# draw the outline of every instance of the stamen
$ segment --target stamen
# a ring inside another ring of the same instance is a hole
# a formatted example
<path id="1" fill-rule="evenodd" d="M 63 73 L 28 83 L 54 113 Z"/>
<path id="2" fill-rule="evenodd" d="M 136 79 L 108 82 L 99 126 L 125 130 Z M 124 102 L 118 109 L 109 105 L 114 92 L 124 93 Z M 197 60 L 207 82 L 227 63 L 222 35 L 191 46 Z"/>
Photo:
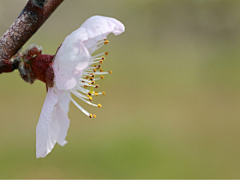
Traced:
<path id="1" fill-rule="evenodd" d="M 76 90 L 74 90 L 74 89 L 69 91 L 79 98 L 83 98 L 87 99 L 88 97 L 82 94 Z"/>
<path id="2" fill-rule="evenodd" d="M 87 90 L 83 88 L 78 84 L 77 85 L 75 88 L 76 89 L 79 91 L 80 91 L 85 94 L 88 94 L 88 90 Z"/>
<path id="3" fill-rule="evenodd" d="M 89 102 L 93 100 L 93 96 L 103 95 L 107 94 L 104 91 L 100 92 L 94 91 L 93 87 L 94 88 L 99 88 L 98 84 L 95 85 L 96 81 L 102 79 L 104 79 L 104 74 L 112 74 L 112 71 L 105 72 L 101 69 L 101 65 L 105 59 L 105 56 L 109 54 L 109 52 L 108 51 L 90 57 L 89 64 L 87 68 L 86 68 L 82 71 L 82 75 L 79 82 L 73 90 L 69 90 L 71 93 L 83 101 L 90 105 L 101 108 L 103 106 L 100 104 L 95 104 L 91 102 Z M 89 53 L 91 54 L 97 50 L 104 45 L 109 43 L 110 42 L 106 39 L 98 41 L 96 44 L 95 43 L 92 47 L 88 48 Z M 91 118 L 96 118 L 96 114 L 91 114 L 89 113 L 84 109 L 73 99 L 72 99 L 70 95 L 70 100 L 85 114 Z M 87 88 L 90 87 L 89 89 Z"/>
<path id="4" fill-rule="evenodd" d="M 70 92 L 73 94 L 86 103 L 95 107 L 98 107 L 98 105 L 88 101 L 88 100 L 82 98 L 77 96 L 74 92 Z M 92 98 L 91 95 L 90 97 Z"/>
<path id="5" fill-rule="evenodd" d="M 86 94 L 87 96 L 87 97 L 95 95 L 95 93 L 98 93 L 98 95 L 102 95 L 102 92 L 93 91 L 93 90 L 90 91 L 81 87 L 78 85 L 74 88 L 76 89 L 82 93 Z M 91 93 L 91 95 L 87 94 L 90 93 Z"/>
<path id="6" fill-rule="evenodd" d="M 96 42 L 98 43 L 89 48 L 89 50 L 90 54 L 91 54 L 96 51 L 104 45 L 104 41 L 102 40 L 98 41 L 100 42 Z"/>
<path id="7" fill-rule="evenodd" d="M 90 116 L 90 113 L 88 112 L 77 103 L 65 90 L 64 91 L 72 102 L 75 104 L 78 109 L 82 111 L 85 115 Z"/>
<path id="8" fill-rule="evenodd" d="M 90 87 L 96 87 L 93 85 L 91 85 L 91 83 L 87 85 L 84 85 L 85 88 Z"/>
<path id="9" fill-rule="evenodd" d="M 86 83 L 80 82 L 79 81 L 78 85 L 86 87 L 94 87 L 96 86 L 92 85 L 92 81 L 87 82 L 89 83 L 84 82 Z"/>
<path id="10" fill-rule="evenodd" d="M 100 71 L 101 72 L 96 72 L 95 75 L 110 74 L 112 74 L 111 70 L 110 72 L 106 72 Z"/>
<path id="11" fill-rule="evenodd" d="M 106 39 L 105 38 L 104 43 L 105 45 L 109 43 L 110 42 Z"/>
<path id="12" fill-rule="evenodd" d="M 101 57 L 102 58 L 98 57 L 97 58 L 93 58 L 90 60 L 95 61 L 103 58 Z"/>
<path id="13" fill-rule="evenodd" d="M 106 55 L 105 53 L 102 53 L 98 54 L 94 56 L 91 57 L 94 58 L 101 56 L 105 54 Z"/>
<path id="14" fill-rule="evenodd" d="M 106 92 L 104 91 L 102 91 L 102 95 L 106 95 Z"/>
<path id="15" fill-rule="evenodd" d="M 80 81 L 79 80 L 78 85 L 82 86 L 87 85 L 85 86 L 89 86 L 90 83 L 90 86 L 92 81 L 86 80 L 88 81 Z"/>
<path id="16" fill-rule="evenodd" d="M 89 83 L 87 82 L 91 82 L 92 81 L 88 78 L 89 79 L 86 79 L 83 77 L 79 79 L 81 80 L 77 83 L 82 86 L 84 86 L 82 85 Z"/>

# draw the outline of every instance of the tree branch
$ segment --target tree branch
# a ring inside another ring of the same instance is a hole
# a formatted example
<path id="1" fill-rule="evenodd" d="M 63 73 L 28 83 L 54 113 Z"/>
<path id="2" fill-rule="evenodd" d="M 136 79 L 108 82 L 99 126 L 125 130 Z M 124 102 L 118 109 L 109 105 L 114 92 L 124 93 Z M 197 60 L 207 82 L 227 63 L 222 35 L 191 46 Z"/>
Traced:
<path id="1" fill-rule="evenodd" d="M 16 54 L 19 50 L 31 37 L 41 26 L 48 18 L 54 11 L 63 1 L 64 0 L 29 0 L 25 7 L 21 13 L 15 21 L 10 27 L 3 35 L 0 39 L 0 74 L 3 72 L 11 72 L 18 67 L 19 61 L 20 60 L 14 59 L 10 60 L 11 57 Z"/>

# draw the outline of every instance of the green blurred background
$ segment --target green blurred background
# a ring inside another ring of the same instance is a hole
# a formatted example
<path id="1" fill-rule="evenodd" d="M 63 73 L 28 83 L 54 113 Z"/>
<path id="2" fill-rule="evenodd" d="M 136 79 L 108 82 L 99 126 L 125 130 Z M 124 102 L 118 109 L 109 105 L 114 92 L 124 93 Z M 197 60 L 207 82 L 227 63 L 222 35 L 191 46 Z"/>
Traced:
<path id="1" fill-rule="evenodd" d="M 101 102 L 104 108 L 98 109 L 88 106 L 79 101 L 81 105 L 91 112 L 97 114 L 97 119 L 90 119 L 84 115 L 71 103 L 69 116 L 71 123 L 67 138 L 69 143 L 64 147 L 56 145 L 52 152 L 44 159 L 35 159 L 35 132 L 36 126 L 46 94 L 45 85 L 39 81 L 31 85 L 24 82 L 17 72 L 0 74 L 0 178 L 155 178 L 240 178 L 240 67 L 240 1 L 235 0 L 106 0 L 65 0 L 49 19 L 30 40 L 25 47 L 33 43 L 43 46 L 45 54 L 54 54 L 57 48 L 67 35 L 77 28 L 89 17 L 98 14 L 117 18 L 125 24 L 126 32 L 118 37 L 109 36 L 110 43 L 101 50 L 110 52 L 104 65 L 105 70 L 111 69 L 114 73 L 100 82 L 101 89 L 107 92 L 106 96 L 96 97 L 94 102 Z M 26 0 L 0 0 L 0 34 L 4 33 L 16 18 L 26 4 Z"/>

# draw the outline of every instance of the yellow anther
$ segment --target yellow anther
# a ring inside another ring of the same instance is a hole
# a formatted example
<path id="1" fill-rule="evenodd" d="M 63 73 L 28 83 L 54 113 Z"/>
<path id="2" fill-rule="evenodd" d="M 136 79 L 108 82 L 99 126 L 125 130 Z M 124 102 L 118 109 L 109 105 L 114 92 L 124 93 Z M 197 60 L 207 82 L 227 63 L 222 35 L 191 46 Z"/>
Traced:
<path id="1" fill-rule="evenodd" d="M 104 44 L 108 44 L 109 42 L 109 41 L 105 39 L 104 42 Z"/>
<path id="2" fill-rule="evenodd" d="M 99 66 L 95 69 L 100 69 L 101 67 L 101 65 L 97 65 Z"/>
<path id="3" fill-rule="evenodd" d="M 100 87 L 99 86 L 98 83 L 95 87 L 96 88 Z"/>
<path id="4" fill-rule="evenodd" d="M 97 96 L 98 96 L 98 92 L 95 92 L 94 95 Z"/>
<path id="5" fill-rule="evenodd" d="M 92 96 L 88 94 L 87 97 L 88 97 Z"/>
<path id="6" fill-rule="evenodd" d="M 89 87 L 86 85 L 84 85 L 84 87 Z"/>
<path id="7" fill-rule="evenodd" d="M 90 97 L 92 93 L 89 91 L 88 94 Z"/>
<path id="8" fill-rule="evenodd" d="M 90 79 L 92 82 L 93 78 L 92 77 L 88 79 Z"/>
<path id="9" fill-rule="evenodd" d="M 91 72 L 91 77 L 95 77 L 96 76 L 92 73 Z"/>
<path id="10" fill-rule="evenodd" d="M 101 60 L 105 60 L 105 58 L 106 57 L 102 56 Z"/>
<path id="11" fill-rule="evenodd" d="M 92 118 L 94 116 L 91 114 L 89 114 L 89 117 Z"/>
<path id="12" fill-rule="evenodd" d="M 105 55 L 108 55 L 109 53 L 110 52 L 105 52 Z"/>
<path id="13" fill-rule="evenodd" d="M 91 85 L 90 81 L 88 84 Z"/>
<path id="14" fill-rule="evenodd" d="M 111 69 L 109 72 L 108 70 L 109 74 L 113 74 L 112 73 Z"/>
<path id="15" fill-rule="evenodd" d="M 94 67 L 97 67 L 97 65 L 94 65 Z"/>
<path id="16" fill-rule="evenodd" d="M 104 79 L 104 76 L 102 75 L 99 77 L 102 79 Z"/>
<path id="17" fill-rule="evenodd" d="M 95 81 L 92 81 L 91 84 L 95 84 Z"/>
<path id="18" fill-rule="evenodd" d="M 88 77 L 90 76 L 86 76 L 86 79 L 90 78 Z"/>
<path id="19" fill-rule="evenodd" d="M 102 68 L 101 70 L 100 68 L 100 72 L 103 72 Z"/>
<path id="20" fill-rule="evenodd" d="M 103 60 L 100 60 L 99 63 L 102 64 L 103 62 Z"/>
<path id="21" fill-rule="evenodd" d="M 106 92 L 104 91 L 101 92 L 103 93 L 101 94 L 106 95 Z"/>
<path id="22" fill-rule="evenodd" d="M 96 118 L 97 117 L 94 113 L 93 116 L 93 118 Z"/>
<path id="23" fill-rule="evenodd" d="M 89 95 L 89 100 L 92 101 L 92 97 L 90 96 Z"/>
<path id="24" fill-rule="evenodd" d="M 98 104 L 98 107 L 101 108 L 103 106 L 100 104 Z"/>
<path id="25" fill-rule="evenodd" d="M 96 72 L 96 69 L 93 69 L 93 72 Z"/>

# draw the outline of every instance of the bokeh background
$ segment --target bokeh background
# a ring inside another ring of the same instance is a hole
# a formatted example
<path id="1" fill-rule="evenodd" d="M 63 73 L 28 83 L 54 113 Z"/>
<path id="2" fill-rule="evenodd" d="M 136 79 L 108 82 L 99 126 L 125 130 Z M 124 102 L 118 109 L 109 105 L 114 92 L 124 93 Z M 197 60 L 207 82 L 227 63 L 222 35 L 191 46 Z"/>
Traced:
<path id="1" fill-rule="evenodd" d="M 240 178 L 240 50 L 240 0 L 120 0 L 65 0 L 49 19 L 29 41 L 25 46 L 35 43 L 42 46 L 45 54 L 54 54 L 57 48 L 67 35 L 77 28 L 89 17 L 98 14 L 117 18 L 125 24 L 126 32 L 118 37 L 109 36 L 110 44 L 104 47 L 102 51 L 108 50 L 110 54 L 104 64 L 104 69 L 111 69 L 113 73 L 100 82 L 101 89 L 107 92 L 106 96 L 99 96 L 93 101 L 102 103 L 104 108 L 98 109 L 90 107 L 79 101 L 81 105 L 91 112 L 97 114 L 97 119 L 90 119 L 84 115 L 71 103 L 69 116 L 71 123 L 67 138 L 68 144 L 64 147 L 56 145 L 52 152 L 44 159 L 35 159 L 35 132 L 36 126 L 46 94 L 45 85 L 38 81 L 31 85 L 24 82 L 20 77 L 18 72 L 1 74 L 0 79 L 0 178 L 155 178 Z M 26 0 L 0 0 L 0 34 L 4 33 L 16 18 L 26 4 Z"/>

